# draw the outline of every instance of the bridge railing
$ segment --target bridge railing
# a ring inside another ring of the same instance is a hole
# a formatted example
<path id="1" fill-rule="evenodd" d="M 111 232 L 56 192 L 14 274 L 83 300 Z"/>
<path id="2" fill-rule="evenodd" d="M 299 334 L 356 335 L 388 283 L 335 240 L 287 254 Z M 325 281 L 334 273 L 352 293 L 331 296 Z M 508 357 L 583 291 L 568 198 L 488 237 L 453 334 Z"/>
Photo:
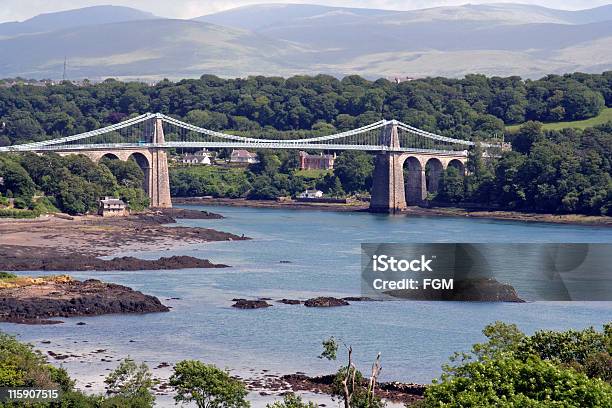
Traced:
<path id="1" fill-rule="evenodd" d="M 136 148 L 231 148 L 276 149 L 329 150 L 346 150 L 455 153 L 464 151 L 474 144 L 474 142 L 446 137 L 419 129 L 398 121 L 383 120 L 351 130 L 322 136 L 293 139 L 274 139 L 247 137 L 214 131 L 186 123 L 166 115 L 147 113 L 110 126 L 72 136 L 50 140 L 0 148 L 0 151 L 49 151 Z M 381 138 L 381 132 L 385 131 L 392 127 L 397 131 L 399 144 L 386 145 Z M 165 143 L 154 143 L 156 129 L 163 129 Z M 485 143 L 482 147 L 490 147 L 494 145 Z"/>

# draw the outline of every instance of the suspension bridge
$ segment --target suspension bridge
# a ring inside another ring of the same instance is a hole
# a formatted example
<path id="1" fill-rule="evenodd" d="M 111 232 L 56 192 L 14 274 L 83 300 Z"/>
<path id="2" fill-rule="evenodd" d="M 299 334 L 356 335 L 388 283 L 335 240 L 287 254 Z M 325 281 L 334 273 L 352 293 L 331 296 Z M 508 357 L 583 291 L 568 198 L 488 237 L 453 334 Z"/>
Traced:
<path id="1" fill-rule="evenodd" d="M 217 149 L 222 148 L 323 150 L 327 151 L 346 150 L 377 152 L 370 209 L 377 212 L 392 212 L 404 210 L 408 204 L 415 205 L 422 203 L 428 193 L 437 191 L 438 181 L 443 171 L 449 166 L 454 166 L 464 175 L 467 158 L 467 151 L 475 142 L 446 137 L 422 130 L 395 120 L 383 120 L 355 129 L 324 136 L 290 139 L 273 139 L 246 137 L 214 131 L 193 125 L 159 113 L 147 113 L 110 126 L 71 136 L 19 145 L 0 147 L 0 152 L 54 152 L 61 155 L 82 154 L 97 162 L 104 156 L 122 160 L 134 159 L 145 172 L 144 187 L 150 198 L 151 207 L 171 207 L 167 154 L 167 149 L 178 148 L 190 149 L 195 148 Z M 486 149 L 502 147 L 496 144 L 481 143 L 482 147 Z M 404 180 L 404 168 L 406 164 L 407 180 Z"/>

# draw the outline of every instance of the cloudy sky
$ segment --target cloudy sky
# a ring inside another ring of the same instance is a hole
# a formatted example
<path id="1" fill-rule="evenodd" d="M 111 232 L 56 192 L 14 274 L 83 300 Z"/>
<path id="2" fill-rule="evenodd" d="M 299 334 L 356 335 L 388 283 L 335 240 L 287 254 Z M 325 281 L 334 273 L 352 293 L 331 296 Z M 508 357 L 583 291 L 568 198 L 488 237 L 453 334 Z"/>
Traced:
<path id="1" fill-rule="evenodd" d="M 269 0 L 124 0 L 0 0 L 0 22 L 24 20 L 37 14 L 96 5 L 108 4 L 128 6 L 149 11 L 159 16 L 178 18 L 190 18 L 248 4 L 267 3 L 308 3 L 340 6 L 382 8 L 388 9 L 405 10 L 447 5 L 456 5 L 468 3 L 484 3 L 509 2 L 513 0 L 283 0 L 279 1 Z M 536 4 L 554 8 L 571 9 L 581 9 L 610 4 L 612 0 L 518 0 L 519 3 Z"/>

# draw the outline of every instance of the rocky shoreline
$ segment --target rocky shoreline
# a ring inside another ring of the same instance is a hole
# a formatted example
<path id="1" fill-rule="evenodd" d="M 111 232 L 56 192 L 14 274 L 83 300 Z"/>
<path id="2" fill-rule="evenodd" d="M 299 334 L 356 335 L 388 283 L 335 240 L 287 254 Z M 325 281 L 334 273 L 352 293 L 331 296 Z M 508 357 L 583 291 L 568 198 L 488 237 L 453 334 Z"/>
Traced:
<path id="1" fill-rule="evenodd" d="M 167 270 L 197 268 L 224 268 L 229 266 L 222 264 L 214 264 L 206 259 L 201 259 L 189 256 L 179 256 L 163 257 L 153 260 L 146 260 L 133 257 L 121 257 L 105 260 L 92 255 L 75 254 L 71 255 L 59 254 L 52 251 L 41 251 L 35 247 L 20 247 L 2 246 L 0 250 L 0 270 L 9 271 L 129 271 L 152 270 Z"/>
<path id="2" fill-rule="evenodd" d="M 308 392 L 333 396 L 332 385 L 335 375 L 331 374 L 318 376 L 308 376 L 303 373 L 297 373 L 279 376 L 271 375 L 266 375 L 262 378 L 256 379 L 246 379 L 245 381 L 249 390 L 258 391 L 260 395 L 269 395 L 272 393 L 281 393 L 281 395 L 289 391 L 294 392 Z M 376 394 L 382 398 L 391 402 L 409 405 L 422 400 L 426 387 L 425 385 L 411 383 L 389 382 L 379 382 L 376 389 Z"/>
<path id="3" fill-rule="evenodd" d="M 156 260 L 145 260 L 129 257 L 106 259 L 99 258 L 118 252 L 171 248 L 177 244 L 184 244 L 217 241 L 245 240 L 250 238 L 207 228 L 183 227 L 170 227 L 165 224 L 175 223 L 177 219 L 218 219 L 222 216 L 204 211 L 175 208 L 137 214 L 126 217 L 106 218 L 95 216 L 72 217 L 66 216 L 45 218 L 26 224 L 0 220 L 0 271 L 95 271 L 123 270 L 121 271 L 226 267 L 226 265 L 212 263 L 208 260 L 185 256 L 162 257 Z"/>
<path id="4" fill-rule="evenodd" d="M 106 314 L 136 314 L 158 312 L 166 312 L 170 309 L 161 303 L 159 299 L 124 286 L 100 281 L 93 279 L 82 281 L 75 280 L 68 276 L 64 275 L 55 277 L 31 278 L 19 278 L 7 279 L 0 281 L 0 322 L 7 322 L 27 324 L 55 324 L 63 322 L 51 318 L 83 316 L 94 316 Z"/>
<path id="5" fill-rule="evenodd" d="M 109 218 L 94 216 L 72 217 L 64 215 L 42 218 L 25 224 L 0 219 L 0 271 L 125 271 L 197 268 L 224 268 L 228 265 L 212 263 L 208 260 L 187 256 L 173 256 L 150 260 L 128 257 L 100 258 L 118 251 L 161 249 L 174 247 L 178 244 L 219 241 L 243 240 L 247 237 L 205 228 L 171 227 L 165 225 L 182 218 L 197 219 L 217 219 L 223 216 L 207 212 L 180 208 L 160 211 L 150 211 L 125 217 Z M 8 322 L 30 324 L 53 324 L 62 322 L 50 318 L 112 314 L 165 312 L 170 310 L 155 297 L 147 295 L 127 287 L 92 279 L 81 282 L 67 276 L 39 278 L 8 276 L 0 281 L 0 322 Z"/>
<path id="6" fill-rule="evenodd" d="M 212 205 L 238 207 L 265 208 L 276 208 L 300 210 L 309 210 L 332 211 L 342 212 L 361 211 L 368 211 L 369 203 L 357 201 L 345 204 L 343 203 L 324 203 L 288 201 L 262 200 L 233 199 L 217 198 L 176 197 L 173 197 L 173 202 L 178 204 L 197 205 Z"/>
<path id="7" fill-rule="evenodd" d="M 612 217 L 606 216 L 591 216 L 575 214 L 564 214 L 560 215 L 494 210 L 468 209 L 449 207 L 425 207 L 411 206 L 404 211 L 395 215 L 422 216 L 467 217 L 526 222 L 536 222 L 577 225 L 612 227 Z M 215 198 L 179 197 L 173 199 L 176 203 L 195 205 L 210 205 L 261 208 L 276 208 L 302 210 L 312 210 L 346 212 L 368 212 L 369 203 L 356 201 L 348 204 L 326 203 L 310 203 L 289 201 L 231 199 Z"/>

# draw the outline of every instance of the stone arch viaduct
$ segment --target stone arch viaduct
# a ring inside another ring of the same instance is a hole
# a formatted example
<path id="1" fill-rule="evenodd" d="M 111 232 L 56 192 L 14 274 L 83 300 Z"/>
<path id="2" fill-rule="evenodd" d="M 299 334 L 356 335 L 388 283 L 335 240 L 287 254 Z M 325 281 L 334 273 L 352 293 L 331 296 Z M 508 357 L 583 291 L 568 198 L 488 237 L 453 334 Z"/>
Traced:
<path id="1" fill-rule="evenodd" d="M 467 146 L 473 146 L 474 142 L 455 139 L 430 133 L 394 120 L 384 120 L 359 128 L 330 135 L 301 139 L 278 140 L 243 137 L 209 130 L 185 123 L 166 115 L 148 113 L 101 129 L 63 138 L 0 148 L 0 153 L 14 151 L 55 152 L 61 155 L 82 154 L 97 162 L 104 157 L 125 160 L 135 159 L 145 174 L 143 186 L 149 197 L 151 208 L 171 207 L 167 149 L 172 148 L 241 148 L 264 149 L 339 150 L 358 150 L 376 153 L 370 208 L 372 212 L 398 212 L 406 209 L 408 205 L 422 205 L 428 194 L 437 192 L 441 174 L 450 166 L 457 168 L 460 174 L 465 175 L 468 153 Z M 124 139 L 118 131 L 131 129 L 145 124 L 147 131 L 140 131 L 134 139 Z M 164 134 L 164 125 L 171 127 L 169 141 Z M 505 147 L 483 143 L 482 147 Z"/>

